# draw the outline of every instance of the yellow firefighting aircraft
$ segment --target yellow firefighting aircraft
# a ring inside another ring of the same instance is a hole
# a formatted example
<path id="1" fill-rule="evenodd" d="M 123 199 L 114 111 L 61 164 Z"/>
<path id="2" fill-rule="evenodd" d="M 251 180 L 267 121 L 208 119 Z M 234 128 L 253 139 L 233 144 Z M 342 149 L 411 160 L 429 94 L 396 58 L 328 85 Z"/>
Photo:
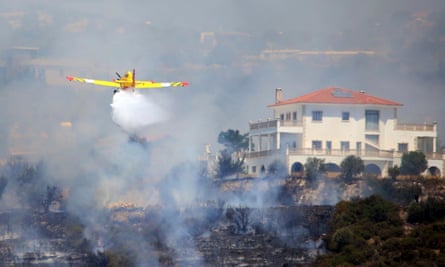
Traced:
<path id="1" fill-rule="evenodd" d="M 188 82 L 163 82 L 147 81 L 143 81 L 135 80 L 135 69 L 134 68 L 132 72 L 128 70 L 123 77 L 118 73 L 116 71 L 117 78 L 111 81 L 99 80 L 69 76 L 66 77 L 67 80 L 80 82 L 109 87 L 113 87 L 118 88 L 113 92 L 116 93 L 120 89 L 124 90 L 133 89 L 131 90 L 138 89 L 148 89 L 170 87 L 181 87 L 190 85 Z"/>

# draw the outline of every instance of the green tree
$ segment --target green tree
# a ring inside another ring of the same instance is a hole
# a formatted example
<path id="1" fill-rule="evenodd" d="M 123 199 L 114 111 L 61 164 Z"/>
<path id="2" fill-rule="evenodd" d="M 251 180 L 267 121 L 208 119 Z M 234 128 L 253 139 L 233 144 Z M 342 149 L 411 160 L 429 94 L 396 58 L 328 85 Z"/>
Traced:
<path id="1" fill-rule="evenodd" d="M 418 175 L 426 170 L 427 166 L 427 162 L 425 154 L 422 152 L 414 151 L 410 151 L 412 152 L 405 153 L 402 155 L 401 164 L 400 170 L 401 174 L 408 175 Z"/>
<path id="2" fill-rule="evenodd" d="M 400 176 L 400 167 L 399 169 L 398 165 L 394 165 L 394 166 L 389 168 L 388 171 L 389 176 L 393 179 L 391 180 L 396 180 L 396 178 L 399 174 Z"/>
<path id="3" fill-rule="evenodd" d="M 249 141 L 248 140 L 248 134 L 240 134 L 238 130 L 228 129 L 230 130 L 220 132 L 218 136 L 218 143 L 222 144 L 229 153 L 238 152 L 245 150 L 248 148 Z"/>
<path id="4" fill-rule="evenodd" d="M 367 198 L 348 201 L 342 201 L 336 204 L 335 208 L 329 223 L 331 228 L 326 238 L 327 243 L 327 247 L 330 252 L 318 258 L 315 266 L 394 266 L 395 263 L 387 264 L 379 264 L 381 259 L 378 255 L 388 256 L 386 258 L 392 258 L 387 255 L 387 249 L 383 246 L 394 240 L 400 240 L 403 236 L 403 223 L 399 214 L 400 210 L 399 206 L 376 195 L 373 195 Z"/>
<path id="5" fill-rule="evenodd" d="M 218 155 L 217 166 L 217 177 L 222 178 L 226 177 L 227 176 L 241 172 L 243 170 L 244 160 L 239 158 L 235 159 L 232 158 L 232 154 L 227 150 L 221 150 L 219 157 Z"/>
<path id="6" fill-rule="evenodd" d="M 286 165 L 281 161 L 277 160 L 275 160 L 269 165 L 268 170 L 268 174 L 275 177 L 283 177 L 287 176 L 288 173 Z"/>
<path id="7" fill-rule="evenodd" d="M 334 250 L 335 251 L 339 251 L 345 246 L 354 242 L 354 235 L 350 228 L 346 226 L 335 231 L 331 238 L 330 249 Z"/>
<path id="8" fill-rule="evenodd" d="M 304 165 L 306 177 L 307 179 L 312 181 L 316 179 L 320 174 L 325 173 L 327 169 L 325 164 L 325 160 L 314 157 L 309 157 Z"/>
<path id="9" fill-rule="evenodd" d="M 220 155 L 218 157 L 218 163 L 216 172 L 218 177 L 222 178 L 242 171 L 244 164 L 244 159 L 238 154 L 235 156 L 234 154 L 242 151 L 248 149 L 248 141 L 247 134 L 240 134 L 238 130 L 228 129 L 230 130 L 220 132 L 218 136 L 218 142 L 226 148 L 220 151 Z"/>
<path id="10" fill-rule="evenodd" d="M 364 163 L 362 159 L 353 155 L 351 155 L 347 157 L 341 162 L 340 168 L 341 167 L 343 177 L 346 179 L 351 179 L 352 177 L 357 175 L 363 172 L 364 168 Z"/>
<path id="11" fill-rule="evenodd" d="M 429 223 L 439 221 L 445 219 L 445 201 L 431 197 L 428 197 L 427 200 L 419 203 L 414 202 L 410 204 L 408 210 L 408 214 L 407 221 L 411 223 L 423 223 L 427 222 Z"/>

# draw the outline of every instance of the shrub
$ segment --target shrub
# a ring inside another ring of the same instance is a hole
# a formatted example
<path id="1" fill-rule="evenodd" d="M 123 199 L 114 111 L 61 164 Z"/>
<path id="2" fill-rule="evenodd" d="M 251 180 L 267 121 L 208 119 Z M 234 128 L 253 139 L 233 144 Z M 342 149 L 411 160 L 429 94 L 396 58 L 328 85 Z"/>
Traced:
<path id="1" fill-rule="evenodd" d="M 427 162 L 425 154 L 421 152 L 416 151 L 412 151 L 408 153 L 405 153 L 402 155 L 401 164 L 400 170 L 401 174 L 408 175 L 418 175 L 427 169 Z"/>
<path id="2" fill-rule="evenodd" d="M 354 235 L 350 228 L 346 227 L 344 227 L 335 231 L 332 237 L 330 244 L 330 248 L 333 250 L 340 251 L 343 247 L 352 243 L 354 239 Z"/>
<path id="3" fill-rule="evenodd" d="M 304 166 L 306 177 L 309 181 L 313 181 L 317 179 L 318 175 L 319 175 L 326 172 L 326 168 L 325 161 L 326 160 L 313 157 L 308 157 Z"/>
<path id="4" fill-rule="evenodd" d="M 445 201 L 434 198 L 429 197 L 426 201 L 419 203 L 411 203 L 408 209 L 408 216 L 407 221 L 411 223 L 417 223 L 434 222 L 445 218 Z"/>
<path id="5" fill-rule="evenodd" d="M 269 165 L 268 170 L 268 174 L 273 177 L 277 177 L 282 178 L 286 177 L 288 173 L 287 168 L 284 162 L 277 160 L 275 160 Z"/>
<path id="6" fill-rule="evenodd" d="M 347 157 L 341 162 L 340 168 L 341 167 L 343 177 L 347 180 L 349 180 L 353 177 L 363 172 L 364 168 L 364 163 L 362 159 L 353 155 L 351 155 Z"/>

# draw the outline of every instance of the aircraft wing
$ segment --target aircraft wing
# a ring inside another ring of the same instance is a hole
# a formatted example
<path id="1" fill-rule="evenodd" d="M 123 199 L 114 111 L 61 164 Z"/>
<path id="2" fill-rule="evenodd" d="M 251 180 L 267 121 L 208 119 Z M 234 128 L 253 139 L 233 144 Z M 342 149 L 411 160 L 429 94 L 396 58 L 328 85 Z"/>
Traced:
<path id="1" fill-rule="evenodd" d="M 112 81 L 98 80 L 91 79 L 85 78 L 81 78 L 77 77 L 67 76 L 66 79 L 70 81 L 74 81 L 86 83 L 103 86 L 112 87 L 120 87 L 120 83 Z"/>
<path id="2" fill-rule="evenodd" d="M 182 87 L 187 86 L 190 84 L 187 82 L 164 82 L 144 81 L 135 81 L 134 86 L 137 89 L 146 89 L 155 88 L 174 87 Z"/>

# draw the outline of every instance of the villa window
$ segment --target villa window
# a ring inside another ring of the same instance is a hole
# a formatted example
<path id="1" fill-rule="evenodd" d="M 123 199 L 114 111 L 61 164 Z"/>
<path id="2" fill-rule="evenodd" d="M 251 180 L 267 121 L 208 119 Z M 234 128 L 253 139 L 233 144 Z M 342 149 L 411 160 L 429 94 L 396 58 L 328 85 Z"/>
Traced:
<path id="1" fill-rule="evenodd" d="M 408 152 L 408 143 L 398 143 L 398 152 Z"/>
<path id="2" fill-rule="evenodd" d="M 283 121 L 284 119 L 284 114 L 280 114 L 280 120 Z"/>
<path id="3" fill-rule="evenodd" d="M 360 142 L 356 142 L 356 149 L 357 155 L 360 155 L 362 150 L 362 143 Z"/>
<path id="4" fill-rule="evenodd" d="M 377 110 L 366 110 L 365 113 L 365 124 L 366 130 L 377 131 L 379 130 L 379 111 Z"/>
<path id="5" fill-rule="evenodd" d="M 292 120 L 296 121 L 297 119 L 297 112 L 293 112 L 292 115 Z"/>
<path id="6" fill-rule="evenodd" d="M 313 111 L 312 114 L 312 121 L 322 121 L 323 114 L 322 111 Z"/>
<path id="7" fill-rule="evenodd" d="M 379 135 L 365 135 L 365 138 L 367 142 L 377 146 L 379 145 Z"/>
<path id="8" fill-rule="evenodd" d="M 332 142 L 330 141 L 326 141 L 326 149 L 327 153 L 330 153 L 332 149 Z"/>
<path id="9" fill-rule="evenodd" d="M 252 166 L 252 173 L 256 173 L 256 166 Z"/>
<path id="10" fill-rule="evenodd" d="M 341 147 L 341 151 L 346 152 L 348 152 L 350 148 L 349 143 L 349 141 L 341 141 L 340 145 Z"/>
<path id="11" fill-rule="evenodd" d="M 417 137 L 417 150 L 427 154 L 432 153 L 433 153 L 434 143 L 434 141 L 432 137 Z"/>
<path id="12" fill-rule="evenodd" d="M 322 148 L 322 142 L 318 140 L 314 140 L 313 142 L 312 140 L 312 149 L 315 150 L 321 150 Z"/>
<path id="13" fill-rule="evenodd" d="M 350 117 L 350 113 L 348 112 L 342 112 L 342 121 L 349 121 Z"/>

